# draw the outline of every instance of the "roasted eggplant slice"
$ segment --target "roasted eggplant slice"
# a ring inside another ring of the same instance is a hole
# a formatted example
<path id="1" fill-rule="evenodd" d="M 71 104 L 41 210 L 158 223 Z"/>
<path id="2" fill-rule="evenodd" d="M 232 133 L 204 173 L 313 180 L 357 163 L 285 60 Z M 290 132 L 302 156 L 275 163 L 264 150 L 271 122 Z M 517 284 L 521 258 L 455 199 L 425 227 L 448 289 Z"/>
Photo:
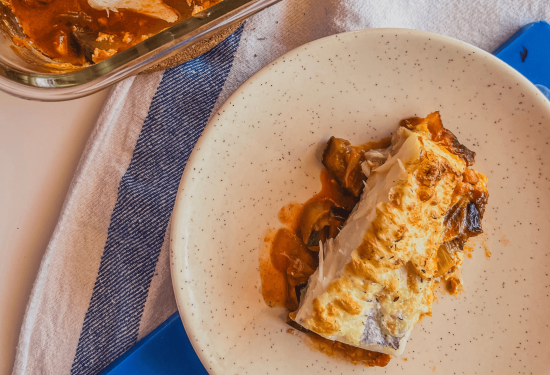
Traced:
<path id="1" fill-rule="evenodd" d="M 357 197 L 361 194 L 363 187 L 363 182 L 366 178 L 362 171 L 361 164 L 365 160 L 362 149 L 358 148 L 352 147 L 348 141 L 340 138 L 331 137 L 328 142 L 323 154 L 322 163 L 327 169 L 337 180 L 344 189 L 352 196 Z"/>
<path id="2" fill-rule="evenodd" d="M 327 143 L 322 158 L 322 163 L 333 176 L 337 179 L 341 185 L 344 181 L 347 168 L 346 158 L 349 153 L 351 146 L 349 141 L 339 138 L 331 137 Z"/>
<path id="3" fill-rule="evenodd" d="M 97 29 L 97 25 L 92 18 L 92 17 L 84 12 L 80 11 L 78 12 L 69 12 L 58 14 L 56 18 L 59 22 L 63 22 L 68 24 L 72 26 L 76 26 L 82 29 L 86 27 L 93 29 Z"/>
<path id="4" fill-rule="evenodd" d="M 88 62 L 93 63 L 93 58 L 94 52 L 96 48 L 96 41 L 97 34 L 91 31 L 87 31 L 77 26 L 72 26 L 72 39 L 74 42 L 73 44 L 81 51 Z"/>
<path id="5" fill-rule="evenodd" d="M 348 218 L 351 212 L 343 208 L 335 206 L 334 205 L 331 209 L 331 215 L 336 219 L 343 222 Z"/>
<path id="6" fill-rule="evenodd" d="M 314 201 L 306 205 L 303 209 L 300 219 L 300 226 L 303 242 L 308 245 L 310 236 L 315 231 L 319 231 L 326 226 L 330 224 L 330 217 L 331 209 L 335 204 L 329 200 L 323 200 L 321 201 Z M 316 245 L 318 247 L 318 241 Z"/>

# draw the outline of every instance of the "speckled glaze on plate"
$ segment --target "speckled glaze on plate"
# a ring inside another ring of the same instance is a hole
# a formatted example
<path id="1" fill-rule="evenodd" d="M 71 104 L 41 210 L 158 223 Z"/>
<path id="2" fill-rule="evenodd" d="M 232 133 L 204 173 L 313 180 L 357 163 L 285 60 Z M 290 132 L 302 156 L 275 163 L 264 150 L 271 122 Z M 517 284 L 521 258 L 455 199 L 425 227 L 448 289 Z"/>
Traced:
<path id="1" fill-rule="evenodd" d="M 242 85 L 212 119 L 193 152 L 182 179 L 173 216 L 172 235 L 172 276 L 179 310 L 192 344 L 210 374 L 427 374 L 550 374 L 550 145 L 550 103 L 526 79 L 493 56 L 467 44 L 443 36 L 403 29 L 372 29 L 326 37 L 293 50 L 267 66 Z M 439 294 L 433 306 L 433 316 L 416 325 L 402 358 L 394 358 L 386 368 L 368 368 L 337 360 L 310 349 L 300 338 L 287 333 L 283 309 L 271 309 L 262 301 L 258 257 L 267 228 L 279 228 L 278 210 L 290 202 L 304 202 L 320 189 L 320 153 L 329 136 L 343 137 L 356 144 L 389 136 L 402 118 L 425 115 L 439 109 L 445 126 L 455 133 L 461 141 L 477 153 L 475 168 L 489 177 L 490 198 L 484 221 L 485 238 L 476 241 L 472 259 L 466 259 L 463 269 L 465 293 L 457 297 Z M 493 254 L 487 259 L 484 246 Z"/>

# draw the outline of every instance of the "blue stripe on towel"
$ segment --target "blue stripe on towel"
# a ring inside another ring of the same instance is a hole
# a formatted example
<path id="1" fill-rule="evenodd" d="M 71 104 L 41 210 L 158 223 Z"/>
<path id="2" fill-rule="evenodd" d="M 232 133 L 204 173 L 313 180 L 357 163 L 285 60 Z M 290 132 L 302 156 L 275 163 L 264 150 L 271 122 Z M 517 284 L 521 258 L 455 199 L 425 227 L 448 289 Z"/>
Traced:
<path id="1" fill-rule="evenodd" d="M 189 156 L 207 121 L 231 68 L 243 29 L 242 25 L 238 30 L 212 50 L 198 58 L 166 71 L 154 97 L 135 148 L 131 162 L 119 185 L 116 205 L 112 214 L 107 239 L 90 303 L 83 325 L 70 374 L 97 374 L 136 343 L 140 322 L 148 292 L 175 200 L 179 181 Z"/>

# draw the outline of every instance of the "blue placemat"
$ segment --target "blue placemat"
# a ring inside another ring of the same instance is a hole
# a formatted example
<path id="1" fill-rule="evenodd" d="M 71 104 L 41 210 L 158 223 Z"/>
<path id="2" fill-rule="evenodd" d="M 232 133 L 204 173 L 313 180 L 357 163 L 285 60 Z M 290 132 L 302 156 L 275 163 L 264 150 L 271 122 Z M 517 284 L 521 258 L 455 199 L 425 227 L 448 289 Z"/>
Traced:
<path id="1" fill-rule="evenodd" d="M 178 374 L 193 375 L 208 375 L 194 351 L 177 312 L 168 319 L 126 353 L 104 370 L 100 375 L 125 375 L 129 374 L 150 375 Z M 494 54 L 520 72 L 538 87 L 549 98 L 550 90 L 546 89 L 550 86 L 550 25 L 544 21 L 540 21 L 524 26 L 496 50 Z"/>
<path id="2" fill-rule="evenodd" d="M 105 369 L 101 374 L 118 375 L 169 375 L 186 374 L 193 375 L 209 375 L 202 365 L 196 354 L 187 336 L 180 317 L 178 313 L 175 313 L 162 324 L 139 342 L 131 349 Z"/>
<path id="3" fill-rule="evenodd" d="M 493 53 L 521 73 L 532 82 L 550 99 L 550 62 L 550 25 L 544 21 L 539 21 L 525 26 L 519 30 L 510 38 L 498 48 Z"/>

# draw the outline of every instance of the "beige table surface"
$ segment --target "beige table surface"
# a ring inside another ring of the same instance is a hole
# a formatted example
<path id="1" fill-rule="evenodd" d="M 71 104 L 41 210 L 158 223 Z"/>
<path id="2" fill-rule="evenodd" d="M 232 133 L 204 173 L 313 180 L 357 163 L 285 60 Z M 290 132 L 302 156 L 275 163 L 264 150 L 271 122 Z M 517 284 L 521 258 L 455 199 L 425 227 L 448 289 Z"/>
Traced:
<path id="1" fill-rule="evenodd" d="M 0 92 L 0 370 L 0 375 L 10 374 L 13 364 L 15 350 L 24 312 L 41 259 L 53 231 L 71 180 L 89 135 L 96 121 L 109 90 L 105 90 L 89 97 L 63 103 L 38 103 L 15 98 Z"/>

